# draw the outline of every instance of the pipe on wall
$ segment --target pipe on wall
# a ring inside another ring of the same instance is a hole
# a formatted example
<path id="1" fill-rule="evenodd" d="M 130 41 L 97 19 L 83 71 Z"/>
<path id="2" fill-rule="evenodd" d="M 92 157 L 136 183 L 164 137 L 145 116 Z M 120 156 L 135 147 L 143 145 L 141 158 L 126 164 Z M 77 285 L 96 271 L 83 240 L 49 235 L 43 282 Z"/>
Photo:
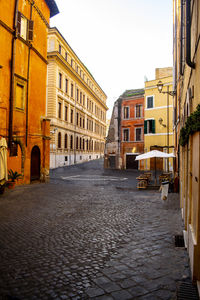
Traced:
<path id="1" fill-rule="evenodd" d="M 188 66 L 194 69 L 195 67 L 194 61 L 193 63 L 191 60 L 191 0 L 186 0 L 186 62 Z"/>
<path id="2" fill-rule="evenodd" d="M 13 19 L 13 24 L 14 34 L 12 40 L 11 60 L 11 69 L 10 88 L 10 100 L 9 119 L 9 140 L 8 144 L 9 148 L 11 148 L 13 137 L 13 113 L 14 95 L 14 82 L 15 64 L 16 48 L 17 30 L 17 22 L 18 6 L 19 0 L 16 0 L 15 3 L 15 7 Z"/>

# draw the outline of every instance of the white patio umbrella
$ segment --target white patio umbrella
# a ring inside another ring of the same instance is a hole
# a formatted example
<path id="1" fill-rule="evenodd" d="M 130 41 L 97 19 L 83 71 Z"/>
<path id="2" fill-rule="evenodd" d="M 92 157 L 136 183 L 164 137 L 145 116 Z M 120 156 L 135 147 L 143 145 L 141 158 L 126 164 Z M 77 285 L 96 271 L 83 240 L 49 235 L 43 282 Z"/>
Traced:
<path id="1" fill-rule="evenodd" d="M 6 139 L 4 138 L 0 138 L 0 180 L 6 180 L 6 181 L 8 180 L 7 165 L 7 146 Z"/>
<path id="2" fill-rule="evenodd" d="M 174 157 L 176 156 L 172 153 L 169 154 L 167 153 L 156 150 L 152 150 L 152 151 L 139 155 L 136 158 L 136 160 L 140 160 L 152 158 L 155 158 L 155 184 L 156 182 L 156 158 L 167 158 Z"/>

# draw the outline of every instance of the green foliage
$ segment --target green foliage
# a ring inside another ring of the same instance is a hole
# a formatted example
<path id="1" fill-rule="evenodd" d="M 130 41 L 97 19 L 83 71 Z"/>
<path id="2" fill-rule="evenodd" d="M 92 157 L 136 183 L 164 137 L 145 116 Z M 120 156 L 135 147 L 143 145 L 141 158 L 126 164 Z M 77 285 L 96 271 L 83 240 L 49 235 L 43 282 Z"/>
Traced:
<path id="1" fill-rule="evenodd" d="M 8 178 L 12 180 L 10 181 L 14 181 L 13 182 L 17 180 L 22 177 L 22 174 L 18 173 L 17 171 L 13 171 L 11 168 L 9 171 L 8 169 Z"/>
<path id="2" fill-rule="evenodd" d="M 193 112 L 188 118 L 186 122 L 184 127 L 181 128 L 180 132 L 179 143 L 181 146 L 185 146 L 188 142 L 190 134 L 191 135 L 198 131 L 200 131 L 200 103 L 197 107 L 196 111 Z"/>

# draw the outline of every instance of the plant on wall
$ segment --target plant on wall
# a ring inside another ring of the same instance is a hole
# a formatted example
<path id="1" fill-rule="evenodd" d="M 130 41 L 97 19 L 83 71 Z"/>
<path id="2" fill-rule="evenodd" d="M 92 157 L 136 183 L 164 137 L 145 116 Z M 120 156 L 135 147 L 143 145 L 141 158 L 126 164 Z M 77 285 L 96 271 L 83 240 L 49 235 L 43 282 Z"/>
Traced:
<path id="1" fill-rule="evenodd" d="M 190 134 L 191 135 L 198 131 L 200 131 L 200 103 L 197 107 L 196 111 L 195 111 L 188 117 L 184 127 L 181 128 L 180 132 L 179 143 L 181 146 L 185 146 L 188 142 Z"/>

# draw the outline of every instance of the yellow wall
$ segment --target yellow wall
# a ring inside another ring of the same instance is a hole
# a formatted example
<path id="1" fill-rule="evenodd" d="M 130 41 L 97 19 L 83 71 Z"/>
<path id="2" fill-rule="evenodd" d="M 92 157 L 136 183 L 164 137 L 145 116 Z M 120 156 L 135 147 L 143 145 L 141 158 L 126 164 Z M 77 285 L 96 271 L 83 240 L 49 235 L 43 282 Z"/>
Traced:
<path id="1" fill-rule="evenodd" d="M 164 147 L 167 153 L 167 148 L 165 148 L 167 145 L 167 135 L 168 131 L 167 122 L 167 94 L 159 93 L 157 86 L 158 81 L 161 80 L 164 85 L 163 88 L 163 92 L 167 91 L 167 86 L 171 92 L 172 90 L 172 76 L 167 76 L 168 77 L 163 77 L 153 80 L 145 82 L 145 120 L 151 119 L 155 119 L 155 133 L 145 134 L 144 139 L 144 144 L 145 152 L 150 151 L 150 147 L 155 145 L 159 146 Z M 173 152 L 174 141 L 173 134 L 173 97 L 169 95 L 169 144 L 172 148 L 169 149 L 169 153 Z M 153 96 L 154 102 L 153 108 L 147 108 L 147 96 Z M 164 70 L 159 69 L 160 73 L 156 68 L 156 75 L 160 75 L 164 76 L 165 74 Z M 147 160 L 146 164 L 146 168 L 150 170 L 150 160 Z M 172 170 L 173 164 L 173 159 L 169 159 L 171 171 Z M 162 125 L 161 124 L 159 121 L 160 118 L 162 118 Z M 169 74 L 169 68 L 167 68 L 167 75 Z M 163 125 L 166 125 L 166 127 L 162 126 Z M 172 74 L 172 69 L 171 72 Z"/>

